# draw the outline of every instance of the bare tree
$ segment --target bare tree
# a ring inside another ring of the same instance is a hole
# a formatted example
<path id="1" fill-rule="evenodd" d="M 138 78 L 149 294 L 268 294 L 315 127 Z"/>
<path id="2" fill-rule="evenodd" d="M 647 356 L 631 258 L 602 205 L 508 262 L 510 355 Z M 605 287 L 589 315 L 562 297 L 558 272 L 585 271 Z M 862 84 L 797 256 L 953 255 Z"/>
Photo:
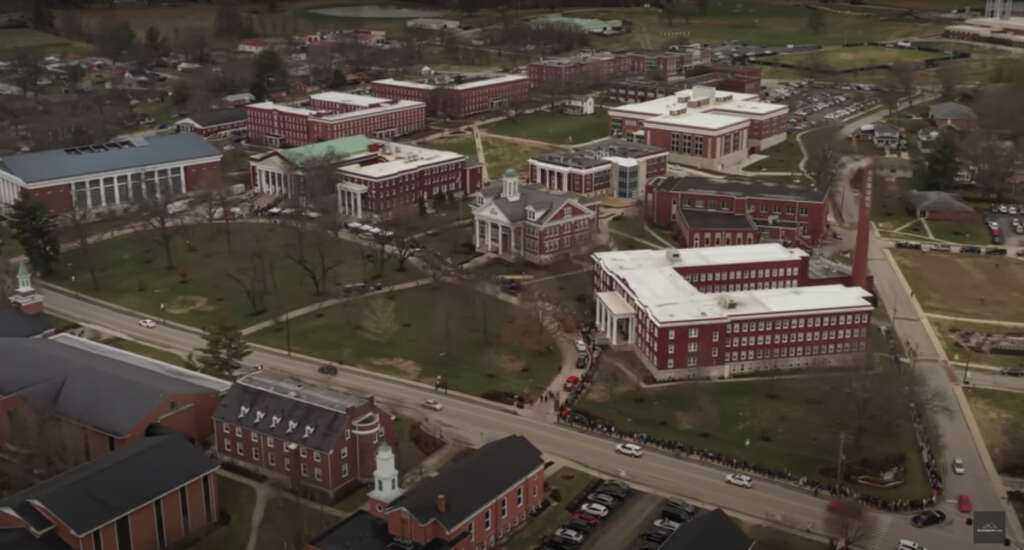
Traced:
<path id="1" fill-rule="evenodd" d="M 899 102 L 902 96 L 902 93 L 898 86 L 894 86 L 892 82 L 890 82 L 878 88 L 877 93 L 878 97 L 881 102 L 887 109 L 890 115 L 894 114 L 899 109 Z"/>
<path id="2" fill-rule="evenodd" d="M 864 540 L 865 536 L 869 533 L 874 522 L 874 518 L 859 501 L 850 499 L 840 501 L 826 516 L 825 523 L 825 530 L 830 536 L 835 538 L 838 544 L 837 548 L 849 548 Z"/>
<path id="3" fill-rule="evenodd" d="M 892 81 L 896 88 L 900 90 L 908 102 L 908 105 L 912 105 L 915 83 L 916 73 L 918 69 L 918 65 L 911 63 L 897 63 L 892 66 L 891 71 L 891 75 Z"/>
<path id="4" fill-rule="evenodd" d="M 20 49 L 11 58 L 14 81 L 21 89 L 23 94 L 27 96 L 35 92 L 38 86 L 38 82 L 45 72 L 42 56 L 38 50 L 30 49 Z"/>
<path id="5" fill-rule="evenodd" d="M 83 259 L 86 267 L 89 273 L 93 288 L 98 290 L 100 286 L 96 271 L 96 266 L 91 250 L 90 239 L 92 231 L 92 227 L 88 222 L 86 211 L 76 207 L 66 212 L 62 217 L 66 226 L 70 228 L 73 234 L 80 255 Z"/>
<path id="6" fill-rule="evenodd" d="M 181 226 L 180 215 L 172 212 L 173 208 L 172 204 L 176 202 L 179 195 L 171 191 L 169 187 L 162 185 L 158 192 L 141 200 L 138 212 L 140 219 L 150 228 L 149 235 L 162 249 L 167 269 L 175 268 L 173 245 L 178 236 Z"/>
<path id="7" fill-rule="evenodd" d="M 974 179 L 979 189 L 998 198 L 999 200 L 1010 199 L 1015 195 L 1017 149 L 1012 141 L 1000 138 L 990 133 L 979 130 L 971 139 L 961 140 L 960 157 L 975 168 Z"/>
<path id="8" fill-rule="evenodd" d="M 842 137 L 837 127 L 826 130 L 822 130 L 820 134 L 815 133 L 816 138 L 812 140 L 804 140 L 804 144 L 807 154 L 805 168 L 808 174 L 819 188 L 827 191 L 835 181 L 837 175 L 842 154 Z"/>
<path id="9" fill-rule="evenodd" d="M 334 233 L 321 223 L 298 218 L 289 222 L 292 227 L 294 240 L 290 244 L 284 255 L 300 269 L 312 285 L 315 296 L 320 297 L 326 292 L 330 276 L 342 265 L 343 261 L 337 245 L 337 240 Z"/>
<path id="10" fill-rule="evenodd" d="M 251 313 L 255 315 L 266 311 L 266 298 L 270 292 L 270 275 L 272 271 L 272 263 L 268 261 L 267 255 L 261 243 L 253 242 L 248 248 L 241 259 L 235 261 L 229 260 L 224 269 L 224 275 L 238 286 L 243 293 L 250 307 Z"/>
<path id="11" fill-rule="evenodd" d="M 209 36 L 209 32 L 205 27 L 193 26 L 184 29 L 179 36 L 179 40 L 176 46 L 185 56 L 188 61 L 202 62 L 207 61 L 210 47 Z"/>
<path id="12" fill-rule="evenodd" d="M 959 61 L 949 60 L 939 65 L 936 73 L 941 89 L 941 95 L 943 99 L 950 100 L 954 98 L 956 94 L 956 88 L 965 81 L 963 68 Z"/>

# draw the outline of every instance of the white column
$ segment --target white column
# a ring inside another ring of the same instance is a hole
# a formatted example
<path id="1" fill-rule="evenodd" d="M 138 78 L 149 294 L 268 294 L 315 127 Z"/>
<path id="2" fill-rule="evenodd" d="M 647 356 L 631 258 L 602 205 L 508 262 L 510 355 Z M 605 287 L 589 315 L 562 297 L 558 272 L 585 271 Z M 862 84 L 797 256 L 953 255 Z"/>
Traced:
<path id="1" fill-rule="evenodd" d="M 486 240 L 487 244 L 486 248 L 486 252 L 491 252 L 491 242 L 492 222 L 488 221 L 487 223 Z"/>
<path id="2" fill-rule="evenodd" d="M 474 231 L 474 242 L 475 248 L 480 249 L 479 237 L 480 239 L 479 224 L 479 220 L 473 219 Z"/>
<path id="3" fill-rule="evenodd" d="M 498 251 L 499 255 L 503 255 L 503 234 L 505 226 L 499 225 L 498 228 L 499 237 L 498 242 Z"/>
<path id="4" fill-rule="evenodd" d="M 356 201 L 356 205 L 357 217 L 362 219 L 362 193 L 354 193 Z"/>
<path id="5" fill-rule="evenodd" d="M 601 312 L 603 308 L 603 304 L 601 300 L 596 300 L 595 315 L 595 326 L 598 330 L 602 330 L 601 319 Z"/>
<path id="6" fill-rule="evenodd" d="M 119 186 L 118 176 L 114 176 L 114 185 L 115 203 L 113 204 L 117 205 L 120 204 L 119 189 L 118 190 Z"/>
<path id="7" fill-rule="evenodd" d="M 618 336 L 617 332 L 617 318 L 615 315 L 611 315 L 611 321 L 610 326 L 611 334 L 610 336 L 612 345 L 617 345 L 617 340 Z"/>

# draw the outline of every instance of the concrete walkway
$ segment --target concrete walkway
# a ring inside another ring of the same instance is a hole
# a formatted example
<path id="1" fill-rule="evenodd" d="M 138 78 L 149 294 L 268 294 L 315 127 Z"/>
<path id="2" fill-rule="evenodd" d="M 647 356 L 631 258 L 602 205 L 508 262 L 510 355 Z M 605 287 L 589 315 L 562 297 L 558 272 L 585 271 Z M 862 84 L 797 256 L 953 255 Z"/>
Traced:
<path id="1" fill-rule="evenodd" d="M 674 244 L 669 242 L 662 237 L 658 234 L 645 223 L 644 228 L 647 233 L 665 245 L 665 247 L 671 248 L 675 248 L 677 246 Z"/>
<path id="2" fill-rule="evenodd" d="M 613 234 L 622 236 L 633 240 L 656 249 L 665 247 L 664 246 L 644 239 L 639 238 L 633 235 L 614 229 L 609 228 L 609 232 Z"/>
<path id="3" fill-rule="evenodd" d="M 483 143 L 482 145 L 481 133 L 477 125 L 473 125 L 472 129 L 472 133 L 477 154 L 477 160 L 482 168 L 482 181 L 490 181 L 490 176 L 488 170 Z"/>
<path id="4" fill-rule="evenodd" d="M 299 317 L 306 314 L 333 306 L 338 304 L 355 300 L 370 296 L 412 288 L 429 284 L 434 280 L 430 278 L 424 278 L 385 287 L 381 289 L 369 292 L 356 296 L 330 299 L 308 305 L 288 312 L 268 320 L 247 327 L 240 332 L 244 335 L 249 335 L 282 322 Z"/>
<path id="5" fill-rule="evenodd" d="M 568 145 L 559 144 L 537 140 L 500 134 L 492 133 L 481 130 L 480 133 L 484 137 L 502 140 L 526 146 L 533 147 L 548 148 L 569 149 Z"/>
<path id="6" fill-rule="evenodd" d="M 1024 322 L 1005 321 L 981 318 L 976 318 L 956 316 L 951 316 L 933 313 L 926 313 L 927 317 L 931 318 L 954 321 L 994 325 L 1017 328 L 1024 328 Z"/>

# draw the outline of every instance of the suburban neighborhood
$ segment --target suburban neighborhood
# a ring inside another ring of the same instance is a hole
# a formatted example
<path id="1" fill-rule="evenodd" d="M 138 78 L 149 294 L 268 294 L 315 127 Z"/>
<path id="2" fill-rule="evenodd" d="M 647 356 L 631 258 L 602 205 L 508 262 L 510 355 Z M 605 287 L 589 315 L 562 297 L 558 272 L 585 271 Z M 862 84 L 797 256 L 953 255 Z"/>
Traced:
<path id="1" fill-rule="evenodd" d="M 0 15 L 0 550 L 953 550 L 1024 547 L 1024 4 L 1015 0 L 690 1 L 686 0 L 270 0 L 8 0 Z"/>

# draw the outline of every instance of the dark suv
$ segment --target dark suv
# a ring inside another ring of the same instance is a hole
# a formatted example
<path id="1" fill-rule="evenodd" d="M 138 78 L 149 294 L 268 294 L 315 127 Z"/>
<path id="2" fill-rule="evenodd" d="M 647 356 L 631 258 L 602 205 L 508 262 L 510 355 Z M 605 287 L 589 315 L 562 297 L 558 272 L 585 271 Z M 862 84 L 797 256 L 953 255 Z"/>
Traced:
<path id="1" fill-rule="evenodd" d="M 1024 377 L 1024 368 L 1016 367 L 1009 367 L 1011 368 L 1006 368 L 1001 371 L 1001 374 L 1008 376 L 1020 377 Z"/>

